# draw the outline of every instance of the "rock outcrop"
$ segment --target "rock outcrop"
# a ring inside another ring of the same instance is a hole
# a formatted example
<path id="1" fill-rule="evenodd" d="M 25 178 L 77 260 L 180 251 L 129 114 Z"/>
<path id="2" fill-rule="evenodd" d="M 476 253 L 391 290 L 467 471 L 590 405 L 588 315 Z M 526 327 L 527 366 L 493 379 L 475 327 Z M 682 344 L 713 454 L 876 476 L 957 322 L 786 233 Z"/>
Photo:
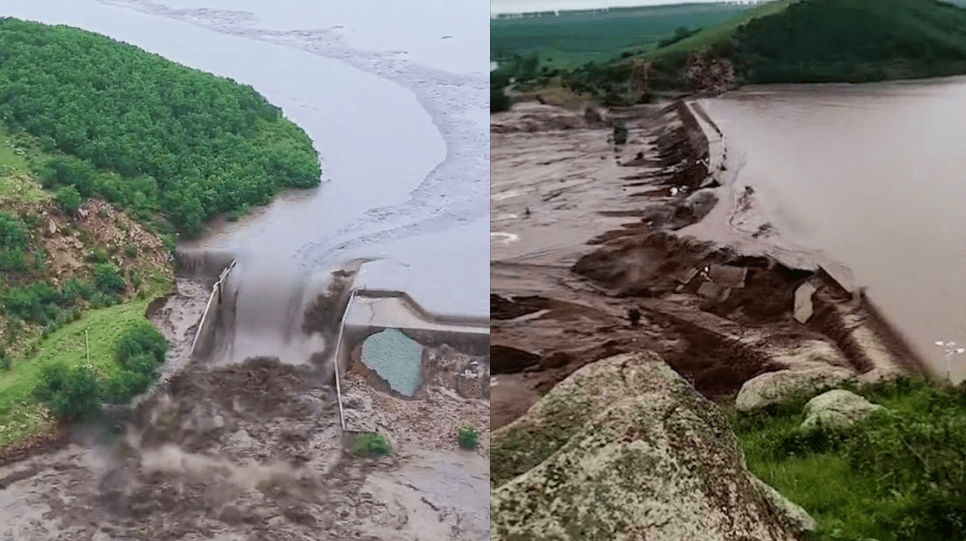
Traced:
<path id="1" fill-rule="evenodd" d="M 779 403 L 789 398 L 800 394 L 815 393 L 825 387 L 838 385 L 854 376 L 851 370 L 837 366 L 817 364 L 811 367 L 800 367 L 761 374 L 745 382 L 742 386 L 737 396 L 735 406 L 738 411 L 747 413 L 759 410 L 773 404 Z"/>
<path id="2" fill-rule="evenodd" d="M 885 410 L 882 406 L 871 403 L 861 396 L 846 390 L 835 389 L 822 394 L 811 399 L 804 408 L 805 421 L 801 424 L 801 429 L 806 432 L 810 432 L 824 428 L 840 429 L 849 427 L 873 412 Z"/>
<path id="3" fill-rule="evenodd" d="M 634 353 L 609 358 L 580 369 L 558 385 L 521 418 L 493 434 L 491 453 L 491 538 L 504 540 L 633 539 L 664 540 L 794 540 L 802 527 L 803 517 L 794 518 L 787 510 L 793 507 L 776 505 L 773 498 L 748 471 L 726 415 L 699 394 L 654 353 Z"/>

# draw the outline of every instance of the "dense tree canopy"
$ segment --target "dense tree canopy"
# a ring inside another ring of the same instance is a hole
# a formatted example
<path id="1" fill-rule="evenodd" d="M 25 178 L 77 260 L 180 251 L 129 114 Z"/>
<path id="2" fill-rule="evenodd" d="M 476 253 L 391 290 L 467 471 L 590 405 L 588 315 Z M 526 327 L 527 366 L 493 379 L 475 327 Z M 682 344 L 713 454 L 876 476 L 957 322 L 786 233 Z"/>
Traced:
<path id="1" fill-rule="evenodd" d="M 879 0 L 872 2 L 857 0 L 809 0 L 790 5 L 783 13 L 752 20 L 734 35 L 735 50 L 733 56 L 746 74 L 747 81 L 757 83 L 861 82 L 873 80 L 941 76 L 966 73 L 966 9 L 934 0 Z"/>
<path id="2" fill-rule="evenodd" d="M 321 174 L 318 158 L 307 135 L 287 119 L 251 87 L 183 66 L 106 37 L 78 29 L 2 18 L 0 22 L 0 120 L 9 127 L 38 135 L 46 146 L 68 155 L 49 162 L 41 173 L 47 188 L 70 184 L 83 196 L 98 195 L 124 207 L 145 211 L 162 211 L 179 231 L 190 234 L 199 231 L 202 221 L 218 213 L 236 210 L 247 204 L 265 204 L 281 188 L 316 186 Z"/>

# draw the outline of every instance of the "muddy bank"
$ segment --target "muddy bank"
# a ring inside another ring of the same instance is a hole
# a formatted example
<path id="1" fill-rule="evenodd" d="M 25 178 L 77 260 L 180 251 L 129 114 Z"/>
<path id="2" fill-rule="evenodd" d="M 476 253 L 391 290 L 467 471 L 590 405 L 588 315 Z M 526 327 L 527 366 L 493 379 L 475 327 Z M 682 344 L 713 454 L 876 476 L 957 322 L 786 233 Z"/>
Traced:
<path id="1" fill-rule="evenodd" d="M 527 103 L 493 117 L 502 129 L 493 135 L 492 221 L 500 236 L 491 237 L 491 299 L 494 376 L 492 383 L 493 430 L 521 415 L 540 395 L 584 365 L 623 352 L 653 350 L 707 398 L 730 404 L 746 382 L 766 373 L 784 370 L 841 369 L 861 380 L 926 373 L 901 336 L 848 279 L 840 266 L 818 255 L 788 247 L 768 224 L 747 219 L 756 206 L 753 187 L 734 194 L 725 140 L 706 114 L 681 101 L 664 107 L 651 106 L 612 113 L 628 126 L 627 144 L 614 145 L 610 128 L 581 124 L 575 113 Z M 728 230 L 710 239 L 699 234 L 703 230 Z"/>

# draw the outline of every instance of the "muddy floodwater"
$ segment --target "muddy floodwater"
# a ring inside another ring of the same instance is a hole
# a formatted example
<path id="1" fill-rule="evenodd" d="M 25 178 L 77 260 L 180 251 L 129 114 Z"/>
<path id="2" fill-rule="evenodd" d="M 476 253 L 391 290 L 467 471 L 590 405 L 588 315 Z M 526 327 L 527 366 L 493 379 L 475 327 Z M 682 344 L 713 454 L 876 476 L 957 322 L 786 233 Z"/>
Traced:
<path id="1" fill-rule="evenodd" d="M 852 268 L 857 283 L 868 287 L 868 294 L 902 332 L 935 371 L 945 376 L 944 352 L 935 341 L 953 341 L 966 345 L 966 146 L 966 77 L 920 82 L 901 82 L 861 85 L 830 85 L 751 87 L 701 102 L 724 134 L 730 162 L 736 169 L 736 189 L 752 186 L 764 213 L 782 236 L 803 247 L 819 249 Z M 966 358 L 955 358 L 951 369 L 954 382 L 966 378 Z"/>

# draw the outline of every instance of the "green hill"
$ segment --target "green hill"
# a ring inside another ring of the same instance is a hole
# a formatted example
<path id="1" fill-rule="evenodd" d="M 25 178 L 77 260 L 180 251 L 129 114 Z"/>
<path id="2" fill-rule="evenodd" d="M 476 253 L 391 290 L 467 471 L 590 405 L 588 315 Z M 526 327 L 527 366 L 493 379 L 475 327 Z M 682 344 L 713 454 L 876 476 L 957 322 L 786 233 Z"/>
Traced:
<path id="1" fill-rule="evenodd" d="M 657 58 L 672 53 L 698 51 L 705 49 L 718 42 L 731 39 L 741 26 L 753 20 L 782 13 L 791 5 L 802 0 L 772 0 L 756 6 L 741 13 L 738 17 L 730 19 L 718 25 L 708 27 L 693 35 L 669 46 L 648 51 L 645 57 L 651 59 Z"/>
<path id="2" fill-rule="evenodd" d="M 199 232 L 202 222 L 218 213 L 237 211 L 253 204 L 266 204 L 281 188 L 316 186 L 322 173 L 310 139 L 251 87 L 186 67 L 104 36 L 65 26 L 52 26 L 0 17 L 0 122 L 13 131 L 22 130 L 40 138 L 47 152 L 59 152 L 63 156 L 35 168 L 47 187 L 72 184 L 83 197 L 98 196 L 142 216 L 163 216 L 182 234 Z"/>
<path id="3" fill-rule="evenodd" d="M 490 24 L 491 44 L 491 59 L 501 63 L 513 61 L 514 55 L 525 58 L 534 55 L 539 59 L 539 67 L 542 71 L 569 70 L 589 62 L 603 62 L 620 55 L 639 54 L 658 45 L 661 40 L 672 37 L 678 28 L 694 29 L 715 27 L 732 20 L 750 9 L 748 5 L 717 3 L 688 3 L 682 4 L 596 10 L 562 11 L 558 14 L 550 13 L 531 14 L 526 16 L 503 16 L 492 19 Z"/>
<path id="4" fill-rule="evenodd" d="M 740 82 L 760 84 L 771 83 L 856 82 L 943 76 L 966 73 L 966 9 L 949 3 L 931 0 L 779 0 L 747 13 L 741 20 L 699 33 L 664 50 L 655 51 L 650 55 L 656 62 L 671 65 L 680 63 L 680 58 L 673 58 L 676 53 L 705 51 L 716 57 L 726 58 L 734 62 Z"/>
<path id="5" fill-rule="evenodd" d="M 648 101 L 655 92 L 726 88 L 729 82 L 728 70 L 704 70 L 695 81 L 685 76 L 695 55 L 703 56 L 706 67 L 726 58 L 734 68 L 734 84 L 861 82 L 924 78 L 966 74 L 966 9 L 963 0 L 775 0 L 745 9 L 726 21 L 697 30 L 682 26 L 658 40 L 642 37 L 635 46 L 627 45 L 625 33 L 613 41 L 591 31 L 592 26 L 551 16 L 534 17 L 513 20 L 516 43 L 521 44 L 528 27 L 533 34 L 530 38 L 534 44 L 555 25 L 573 31 L 574 50 L 586 49 L 585 40 L 596 38 L 604 50 L 611 43 L 609 61 L 589 62 L 564 70 L 548 70 L 546 59 L 534 52 L 528 58 L 517 54 L 493 72 L 494 96 L 500 97 L 502 85 L 512 83 L 515 91 L 529 93 L 557 89 L 614 106 Z M 503 28 L 494 26 L 492 47 L 511 42 L 508 22 Z M 666 13 L 646 10 L 633 13 L 643 21 L 649 16 L 660 17 L 662 26 L 671 21 Z M 626 20 L 612 15 L 611 25 Z M 591 21 L 585 13 L 583 23 Z M 563 48 L 561 37 L 556 46 Z"/>

